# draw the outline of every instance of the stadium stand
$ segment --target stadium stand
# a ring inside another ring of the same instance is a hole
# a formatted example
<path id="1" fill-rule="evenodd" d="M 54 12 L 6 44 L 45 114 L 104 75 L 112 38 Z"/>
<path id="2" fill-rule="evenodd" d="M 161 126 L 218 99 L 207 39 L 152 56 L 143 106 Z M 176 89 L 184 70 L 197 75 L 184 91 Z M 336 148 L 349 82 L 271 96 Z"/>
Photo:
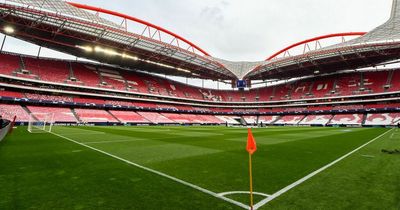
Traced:
<path id="1" fill-rule="evenodd" d="M 275 122 L 275 124 L 293 125 L 296 125 L 306 116 L 302 115 L 287 115 L 280 118 L 280 119 Z"/>
<path id="2" fill-rule="evenodd" d="M 72 63 L 71 65 L 71 69 L 73 73 L 69 80 L 69 83 L 74 83 L 77 85 L 82 85 L 82 84 L 86 86 L 97 87 L 100 85 L 100 79 L 99 74 L 96 70 L 92 68 L 88 68 L 88 66 L 78 63 Z"/>
<path id="3" fill-rule="evenodd" d="M 280 118 L 280 116 L 260 116 L 259 119 L 259 123 L 268 124 L 272 124 Z"/>
<path id="4" fill-rule="evenodd" d="M 197 117 L 199 117 L 204 123 L 211 124 L 218 124 L 223 123 L 223 121 L 213 115 L 197 115 Z"/>
<path id="5" fill-rule="evenodd" d="M 360 92 L 367 94 L 368 93 L 379 93 L 384 91 L 385 89 L 386 84 L 387 86 L 389 72 L 387 71 L 382 71 L 378 72 L 367 72 L 364 74 L 363 75 L 363 83 L 362 85 L 363 91 Z"/>
<path id="6" fill-rule="evenodd" d="M 24 97 L 22 93 L 20 92 L 8 91 L 4 90 L 0 90 L 0 96 L 3 97 L 19 98 L 23 98 Z"/>
<path id="7" fill-rule="evenodd" d="M 173 113 L 162 113 L 162 115 L 171 120 L 177 123 L 193 123 L 195 119 L 196 118 L 190 118 L 194 116 L 181 114 Z"/>
<path id="8" fill-rule="evenodd" d="M 257 116 L 244 116 L 243 118 L 247 124 L 256 124 L 257 122 Z"/>
<path id="9" fill-rule="evenodd" d="M 398 70 L 394 70 L 389 73 L 388 83 L 388 87 L 387 91 L 396 91 L 400 90 L 400 71 Z"/>
<path id="10" fill-rule="evenodd" d="M 328 78 L 318 78 L 313 84 L 311 95 L 316 98 L 320 98 L 330 96 L 334 88 L 334 84 L 335 80 L 331 77 L 326 77 Z"/>
<path id="11" fill-rule="evenodd" d="M 366 118 L 365 125 L 398 125 L 396 124 L 400 123 L 400 113 L 379 113 L 375 114 L 368 114 Z"/>
<path id="12" fill-rule="evenodd" d="M 102 82 L 101 82 L 100 86 L 106 88 L 110 88 L 125 91 L 127 90 L 126 82 L 124 78 L 120 75 L 119 71 L 100 68 L 99 69 L 99 73 L 101 77 Z"/>
<path id="13" fill-rule="evenodd" d="M 23 61 L 25 65 L 25 70 L 27 70 L 32 74 L 37 75 L 40 79 L 41 80 L 60 83 L 64 83 L 70 76 L 70 72 L 67 63 L 62 61 L 48 60 L 38 59 L 30 57 L 24 57 Z"/>
<path id="14" fill-rule="evenodd" d="M 291 99 L 302 99 L 307 97 L 308 95 L 309 97 L 310 89 L 311 88 L 313 83 L 310 81 L 305 81 L 303 82 L 299 82 L 294 85 L 291 94 Z"/>
<path id="15" fill-rule="evenodd" d="M 362 124 L 363 116 L 355 113 L 364 110 L 371 110 L 384 109 L 385 113 L 396 112 L 399 105 L 396 100 L 384 102 L 364 104 L 358 103 L 346 104 L 347 98 L 340 98 L 346 96 L 357 96 L 361 102 L 364 97 L 380 99 L 379 95 L 373 98 L 368 94 L 383 94 L 400 90 L 400 69 L 393 69 L 378 71 L 374 70 L 360 72 L 344 73 L 318 77 L 318 80 L 312 79 L 307 79 L 243 91 L 219 90 L 201 88 L 177 82 L 158 76 L 135 71 L 130 72 L 120 69 L 101 65 L 51 59 L 46 59 L 13 54 L 0 53 L 0 70 L 0 75 L 15 76 L 44 81 L 58 83 L 65 86 L 54 88 L 61 89 L 65 87 L 78 93 L 70 95 L 44 93 L 40 91 L 33 91 L 1 89 L 0 94 L 2 100 L 16 100 L 21 104 L 31 107 L 31 103 L 62 102 L 69 109 L 73 105 L 98 106 L 97 109 L 106 106 L 110 108 L 127 107 L 154 112 L 141 115 L 129 116 L 121 112 L 115 115 L 116 119 L 105 111 L 89 120 L 90 116 L 83 116 L 83 122 L 89 122 L 156 123 L 207 123 L 214 124 L 227 122 L 233 124 L 241 122 L 235 116 L 249 115 L 242 119 L 249 124 L 254 124 L 257 120 L 266 124 L 275 123 L 279 125 L 291 124 L 310 125 L 325 125 L 328 116 L 334 116 L 329 124 L 358 125 Z M 232 108 L 215 106 L 205 107 L 194 105 L 180 104 L 181 99 L 194 100 L 185 103 L 200 103 L 205 104 L 212 103 L 257 102 L 257 101 L 269 103 L 274 107 L 263 107 L 258 103 L 259 108 L 236 107 L 234 104 Z M 80 93 L 95 93 L 126 96 L 125 93 L 133 93 L 145 94 L 137 98 L 148 98 L 158 100 L 151 102 L 130 100 L 113 100 L 100 97 L 80 96 Z M 325 100 L 325 102 L 342 101 L 340 105 L 331 105 L 327 104 L 311 106 L 302 105 L 286 107 L 273 105 L 280 102 L 291 103 L 290 99 L 300 101 L 314 99 L 316 103 L 320 100 Z M 172 97 L 176 104 L 163 104 L 163 99 L 158 96 Z M 294 114 L 308 114 L 301 122 L 293 118 Z M 3 81 L 7 83 L 20 84 L 18 80 L 13 77 Z M 33 87 L 42 87 L 40 83 L 30 83 L 24 79 L 24 84 L 28 84 Z M 176 113 L 158 114 L 164 111 L 173 111 Z M 187 114 L 199 113 L 211 115 L 198 115 L 192 116 Z M 375 125 L 371 121 L 366 120 L 365 125 Z M 333 96 L 341 96 L 328 100 L 323 98 Z M 392 125 L 383 120 L 381 125 Z M 357 116 L 361 119 L 354 121 L 353 116 Z M 92 90 L 83 87 L 93 87 L 98 89 Z M 277 114 L 286 116 L 274 118 Z M 255 116 L 269 114 L 273 116 Z M 122 91 L 115 94 L 113 90 Z M 79 85 L 69 87 L 68 84 Z M 53 89 L 53 85 L 45 87 Z M 337 112 L 346 112 L 341 115 Z M 378 123 L 379 119 L 372 121 Z M 352 120 L 346 120 L 348 116 Z M 218 113 L 218 117 L 213 116 Z"/>
<path id="16" fill-rule="evenodd" d="M 138 113 L 131 111 L 123 111 L 111 110 L 110 113 L 114 116 L 120 121 L 123 123 L 149 123 L 149 121 L 141 115 L 138 114 Z"/>
<path id="17" fill-rule="evenodd" d="M 53 121 L 54 122 L 62 122 L 77 123 L 79 122 L 75 117 L 71 110 L 72 109 L 67 108 L 49 107 L 27 106 L 28 109 L 33 115 L 35 117 L 39 120 L 43 121 L 45 116 L 44 114 L 54 114 Z"/>
<path id="18" fill-rule="evenodd" d="M 9 75 L 16 75 L 16 72 L 20 70 L 20 60 L 19 56 L 9 55 L 11 54 L 5 54 L 1 53 L 0 56 L 0 63 L 1 61 L 0 70 L 0 74 Z"/>
<path id="19" fill-rule="evenodd" d="M 92 64 L 88 64 L 58 60 L 15 55 L 2 53 L 0 56 L 4 58 L 0 60 L 0 74 L 11 75 L 27 78 L 63 84 L 70 84 L 79 85 L 124 91 L 138 92 L 138 93 L 159 95 L 211 101 L 241 102 L 245 101 L 249 102 L 260 101 L 298 100 L 308 98 L 317 98 L 331 96 L 343 96 L 376 93 L 381 93 L 400 90 L 400 86 L 398 83 L 400 75 L 400 70 L 372 71 L 340 74 L 329 76 L 320 77 L 317 81 L 309 79 L 302 81 L 291 82 L 278 85 L 254 89 L 245 92 L 226 90 L 213 90 L 196 87 L 176 82 L 156 76 L 137 72 L 128 72 L 114 68 L 106 68 Z M 24 63 L 20 69 L 20 63 Z"/>
<path id="20" fill-rule="evenodd" d="M 36 100 L 45 101 L 58 101 L 69 102 L 73 102 L 72 98 L 67 96 L 48 95 L 39 94 L 27 93 L 25 94 L 27 98 Z"/>
<path id="21" fill-rule="evenodd" d="M 217 116 L 219 115 L 215 116 L 223 122 L 223 123 L 234 124 L 238 124 L 240 123 L 236 120 L 234 119 L 237 118 L 235 119 L 240 118 L 237 116 Z"/>
<path id="22" fill-rule="evenodd" d="M 117 120 L 108 112 L 104 110 L 90 109 L 75 109 L 75 112 L 78 116 L 81 121 L 85 123 L 107 122 L 114 123 L 118 123 L 118 120 Z"/>
<path id="23" fill-rule="evenodd" d="M 326 125 L 331 120 L 333 116 L 331 115 L 308 115 L 298 124 L 303 125 Z"/>
<path id="24" fill-rule="evenodd" d="M 82 98 L 74 97 L 73 100 L 73 102 L 87 104 L 97 104 L 102 105 L 100 104 L 105 104 L 105 101 L 101 99 L 91 98 Z"/>
<path id="25" fill-rule="evenodd" d="M 138 114 L 142 116 L 149 121 L 155 124 L 164 123 L 176 123 L 173 120 L 169 119 L 163 115 L 159 113 L 151 112 L 137 112 Z"/>
<path id="26" fill-rule="evenodd" d="M 362 123 L 363 115 L 361 114 L 336 114 L 338 115 L 334 115 L 334 116 L 328 124 L 333 125 L 361 125 Z"/>
<path id="27" fill-rule="evenodd" d="M 19 105 L 5 104 L 0 104 L 0 112 L 3 118 L 5 119 L 12 120 L 14 116 L 17 116 L 16 121 L 21 122 L 28 122 L 29 120 L 29 116 L 28 112 L 24 108 Z"/>

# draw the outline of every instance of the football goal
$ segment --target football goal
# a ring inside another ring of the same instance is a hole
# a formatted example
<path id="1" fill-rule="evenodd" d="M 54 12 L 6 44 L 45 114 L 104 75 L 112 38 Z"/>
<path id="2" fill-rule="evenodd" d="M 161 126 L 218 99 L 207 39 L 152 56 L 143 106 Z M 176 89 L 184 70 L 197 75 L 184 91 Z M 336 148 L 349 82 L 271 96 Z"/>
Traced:
<path id="1" fill-rule="evenodd" d="M 30 113 L 29 118 L 28 127 L 28 131 L 31 133 L 38 133 L 51 132 L 54 120 L 54 113 Z"/>

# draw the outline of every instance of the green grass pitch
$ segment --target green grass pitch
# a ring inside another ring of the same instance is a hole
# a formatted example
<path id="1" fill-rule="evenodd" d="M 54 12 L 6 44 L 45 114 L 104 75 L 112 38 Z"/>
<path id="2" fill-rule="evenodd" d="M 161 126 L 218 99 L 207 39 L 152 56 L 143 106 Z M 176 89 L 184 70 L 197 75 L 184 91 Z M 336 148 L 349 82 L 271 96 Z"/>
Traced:
<path id="1" fill-rule="evenodd" d="M 53 133 L 29 134 L 24 127 L 19 127 L 0 144 L 0 209 L 199 209 L 245 209 L 239 205 L 249 205 L 249 194 L 234 192 L 249 191 L 248 168 L 248 153 L 245 151 L 247 128 L 205 127 L 62 127 L 54 126 Z M 400 132 L 396 129 L 372 128 L 327 128 L 305 127 L 271 127 L 252 129 L 258 148 L 253 158 L 254 191 L 262 194 L 254 196 L 256 204 L 279 191 L 374 139 L 373 141 L 326 169 L 295 186 L 281 195 L 259 207 L 259 209 L 400 209 L 400 155 L 382 153 L 380 149 L 400 149 Z"/>

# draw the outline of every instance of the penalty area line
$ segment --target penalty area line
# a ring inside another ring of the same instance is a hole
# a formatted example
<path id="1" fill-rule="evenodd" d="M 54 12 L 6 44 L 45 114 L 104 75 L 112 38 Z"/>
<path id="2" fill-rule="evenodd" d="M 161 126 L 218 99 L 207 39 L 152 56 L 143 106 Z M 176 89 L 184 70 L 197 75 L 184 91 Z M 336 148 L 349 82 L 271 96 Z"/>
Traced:
<path id="1" fill-rule="evenodd" d="M 392 128 L 369 141 L 350 152 L 337 159 L 330 163 L 315 171 L 300 179 L 295 182 L 276 192 L 270 196 L 262 200 L 256 204 L 254 205 L 254 209 L 257 209 L 261 207 L 271 201 L 290 190 L 318 174 L 323 171 L 327 169 L 344 159 L 361 149 L 380 138 L 394 129 L 395 128 Z"/>
<path id="2" fill-rule="evenodd" d="M 164 173 L 160 172 L 133 162 L 114 155 L 93 147 L 80 142 L 76 141 L 72 139 L 53 132 L 48 132 L 56 136 L 77 144 L 103 154 L 131 165 L 141 169 L 163 177 L 184 185 L 191 188 L 195 189 L 204 193 L 220 199 L 240 207 L 244 209 L 249 209 L 250 207 L 249 206 L 237 201 L 227 198 L 216 193 L 196 185 L 182 180 Z"/>

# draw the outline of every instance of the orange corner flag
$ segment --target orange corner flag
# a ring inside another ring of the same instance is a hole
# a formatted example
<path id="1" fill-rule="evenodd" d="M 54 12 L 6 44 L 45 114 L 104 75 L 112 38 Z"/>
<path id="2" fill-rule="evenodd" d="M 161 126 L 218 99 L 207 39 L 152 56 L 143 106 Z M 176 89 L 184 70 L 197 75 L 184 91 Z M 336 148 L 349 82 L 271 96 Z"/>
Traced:
<path id="1" fill-rule="evenodd" d="M 246 149 L 249 153 L 251 155 L 257 150 L 256 143 L 254 137 L 252 133 L 251 128 L 248 128 L 248 136 Z"/>

